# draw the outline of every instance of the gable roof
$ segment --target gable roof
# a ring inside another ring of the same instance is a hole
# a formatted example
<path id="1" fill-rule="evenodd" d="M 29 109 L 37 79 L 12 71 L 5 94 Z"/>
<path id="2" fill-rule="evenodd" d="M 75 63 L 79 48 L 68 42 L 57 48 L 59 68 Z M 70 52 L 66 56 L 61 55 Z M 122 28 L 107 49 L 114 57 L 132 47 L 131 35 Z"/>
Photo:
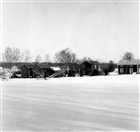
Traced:
<path id="1" fill-rule="evenodd" d="M 127 60 L 123 59 L 119 61 L 117 65 L 136 65 L 140 64 L 140 59 L 135 59 Z"/>
<path id="2" fill-rule="evenodd" d="M 25 64 L 21 66 L 21 67 L 25 66 L 29 68 L 33 68 L 35 66 L 32 64 Z"/>
<path id="3" fill-rule="evenodd" d="M 35 66 L 39 66 L 41 68 L 49 68 L 51 67 L 45 64 L 38 64 Z"/>

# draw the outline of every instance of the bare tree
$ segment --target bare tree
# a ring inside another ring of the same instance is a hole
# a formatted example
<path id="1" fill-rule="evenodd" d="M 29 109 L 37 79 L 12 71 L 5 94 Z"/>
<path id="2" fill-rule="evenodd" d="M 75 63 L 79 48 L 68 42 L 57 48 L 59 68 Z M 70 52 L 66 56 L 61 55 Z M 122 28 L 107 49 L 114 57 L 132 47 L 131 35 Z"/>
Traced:
<path id="1" fill-rule="evenodd" d="M 123 56 L 122 55 L 122 59 L 129 60 L 134 59 L 134 57 L 133 53 L 129 52 L 125 52 Z"/>
<path id="2" fill-rule="evenodd" d="M 57 62 L 64 63 L 72 63 L 76 62 L 76 54 L 72 52 L 69 48 L 65 48 L 67 49 L 61 50 L 57 53 L 55 54 L 55 58 Z"/>
<path id="3" fill-rule="evenodd" d="M 12 49 L 10 47 L 6 47 L 4 52 L 3 55 L 3 61 L 12 62 Z"/>
<path id="4" fill-rule="evenodd" d="M 24 61 L 27 62 L 31 61 L 31 57 L 32 59 L 31 54 L 29 50 L 26 50 L 23 54 L 24 57 Z"/>
<path id="5" fill-rule="evenodd" d="M 46 54 L 44 58 L 45 62 L 50 62 L 50 58 L 49 54 Z"/>
<path id="6" fill-rule="evenodd" d="M 20 61 L 21 57 L 20 49 L 16 48 L 13 48 L 12 51 L 12 58 L 13 62 L 17 62 Z"/>
<path id="7" fill-rule="evenodd" d="M 37 55 L 35 61 L 35 62 L 39 62 L 37 63 L 41 62 L 42 59 L 40 55 Z"/>
<path id="8" fill-rule="evenodd" d="M 13 49 L 9 47 L 6 47 L 6 48 L 3 54 L 3 60 L 9 62 L 17 62 L 21 60 L 21 56 L 20 49 L 16 48 L 13 48 Z"/>

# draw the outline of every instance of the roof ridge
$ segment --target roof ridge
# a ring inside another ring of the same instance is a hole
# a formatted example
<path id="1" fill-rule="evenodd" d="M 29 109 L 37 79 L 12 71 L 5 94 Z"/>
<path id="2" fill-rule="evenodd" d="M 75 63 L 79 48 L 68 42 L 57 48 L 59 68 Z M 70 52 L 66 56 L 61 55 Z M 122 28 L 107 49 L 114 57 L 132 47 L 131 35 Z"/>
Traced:
<path id="1" fill-rule="evenodd" d="M 140 59 L 133 59 L 129 60 L 125 59 L 121 59 L 118 63 L 118 65 L 135 65 L 140 64 Z"/>

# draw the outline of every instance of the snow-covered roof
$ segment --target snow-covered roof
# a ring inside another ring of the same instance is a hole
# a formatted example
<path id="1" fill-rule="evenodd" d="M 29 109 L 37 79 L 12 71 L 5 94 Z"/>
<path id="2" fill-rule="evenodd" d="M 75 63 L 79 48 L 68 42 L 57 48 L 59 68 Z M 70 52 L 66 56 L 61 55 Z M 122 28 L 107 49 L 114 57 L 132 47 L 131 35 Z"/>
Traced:
<path id="1" fill-rule="evenodd" d="M 135 59 L 127 60 L 123 59 L 119 61 L 118 64 L 119 65 L 136 65 L 140 64 L 140 60 L 139 59 Z"/>
<path id="2" fill-rule="evenodd" d="M 45 69 L 46 68 L 50 68 L 48 65 L 44 64 L 38 64 L 36 65 L 43 69 L 44 68 Z"/>
<path id="3" fill-rule="evenodd" d="M 51 69 L 55 70 L 53 71 L 57 71 L 61 70 L 60 67 L 51 67 Z"/>
<path id="4" fill-rule="evenodd" d="M 29 68 L 33 68 L 35 66 L 32 64 L 26 64 L 22 65 L 22 67 L 25 66 Z"/>

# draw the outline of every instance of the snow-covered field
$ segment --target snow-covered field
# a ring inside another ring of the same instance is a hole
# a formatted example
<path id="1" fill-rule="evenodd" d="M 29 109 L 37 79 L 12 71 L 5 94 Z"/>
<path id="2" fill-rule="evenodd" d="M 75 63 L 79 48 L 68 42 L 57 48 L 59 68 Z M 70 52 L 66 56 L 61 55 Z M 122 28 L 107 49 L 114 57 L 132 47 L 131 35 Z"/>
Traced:
<path id="1" fill-rule="evenodd" d="M 139 79 L 140 75 L 118 75 L 116 76 L 107 76 L 85 77 L 78 77 L 58 78 L 54 78 L 49 80 L 23 79 L 12 79 L 8 81 L 3 81 L 1 93 L 2 97 L 2 131 L 37 131 L 39 132 L 44 131 L 108 131 L 115 131 L 119 130 L 124 131 L 130 130 L 129 131 L 139 130 Z"/>

